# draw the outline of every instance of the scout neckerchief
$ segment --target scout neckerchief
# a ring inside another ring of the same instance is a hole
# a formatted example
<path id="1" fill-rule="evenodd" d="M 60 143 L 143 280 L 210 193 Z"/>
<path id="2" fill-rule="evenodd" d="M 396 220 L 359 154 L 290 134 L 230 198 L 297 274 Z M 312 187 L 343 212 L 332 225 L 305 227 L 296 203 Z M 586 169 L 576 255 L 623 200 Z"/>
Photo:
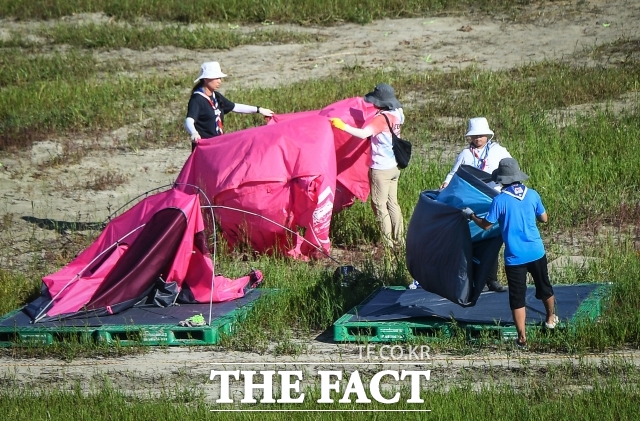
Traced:
<path id="1" fill-rule="evenodd" d="M 487 159 L 489 151 L 491 144 L 490 140 L 484 147 L 484 150 L 479 154 L 477 151 L 478 148 L 476 148 L 472 145 L 470 145 L 470 150 L 474 158 L 474 166 L 481 170 L 485 170 L 487 163 Z"/>
<path id="2" fill-rule="evenodd" d="M 216 120 L 216 135 L 223 135 L 223 126 L 221 117 L 221 113 L 217 99 L 214 92 L 210 97 L 205 93 L 203 88 L 201 87 L 194 91 L 194 94 L 198 94 L 202 96 L 207 99 L 212 108 L 213 108 Z"/>
<path id="3" fill-rule="evenodd" d="M 520 183 L 516 183 L 510 185 L 502 190 L 502 192 L 507 194 L 519 200 L 523 200 L 528 190 L 527 187 Z"/>

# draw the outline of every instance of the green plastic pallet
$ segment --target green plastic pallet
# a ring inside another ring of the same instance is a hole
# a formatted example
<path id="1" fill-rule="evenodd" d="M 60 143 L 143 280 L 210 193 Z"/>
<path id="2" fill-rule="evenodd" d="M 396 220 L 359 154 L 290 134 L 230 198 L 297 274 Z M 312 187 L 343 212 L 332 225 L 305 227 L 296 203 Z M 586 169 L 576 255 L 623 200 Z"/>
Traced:
<path id="1" fill-rule="evenodd" d="M 377 343 L 388 342 L 437 341 L 453 337 L 461 328 L 468 340 L 473 341 L 480 339 L 486 339 L 507 340 L 517 338 L 517 332 L 514 325 L 500 325 L 498 321 L 494 324 L 476 324 L 453 322 L 449 319 L 433 317 L 388 321 L 349 321 L 363 306 L 377 295 L 380 290 L 385 289 L 405 290 L 400 286 L 392 286 L 390 287 L 381 287 L 368 296 L 361 304 L 353 308 L 334 323 L 334 341 L 339 342 L 366 342 Z M 568 326 L 576 325 L 582 321 L 594 320 L 600 316 L 602 309 L 601 300 L 609 294 L 610 285 L 604 284 L 597 288 L 581 303 L 573 317 L 564 323 Z"/>
<path id="2" fill-rule="evenodd" d="M 199 327 L 182 327 L 176 324 L 142 325 L 112 325 L 77 327 L 0 327 L 0 347 L 29 346 L 44 346 L 59 343 L 82 343 L 115 344 L 122 346 L 148 346 L 215 345 L 220 342 L 222 335 L 230 335 L 234 333 L 237 323 L 245 318 L 257 300 L 236 309 L 224 316 L 212 320 L 211 325 Z M 0 319 L 10 318 L 20 310 L 16 310 Z"/>

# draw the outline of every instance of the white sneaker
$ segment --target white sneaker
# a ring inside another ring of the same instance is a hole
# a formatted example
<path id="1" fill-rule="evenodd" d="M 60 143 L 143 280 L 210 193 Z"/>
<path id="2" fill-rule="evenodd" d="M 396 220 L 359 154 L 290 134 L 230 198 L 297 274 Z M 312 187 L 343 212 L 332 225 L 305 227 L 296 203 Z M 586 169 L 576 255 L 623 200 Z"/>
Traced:
<path id="1" fill-rule="evenodd" d="M 551 323 L 544 322 L 546 328 L 549 329 L 554 329 L 559 322 L 559 319 L 557 315 L 554 315 L 553 322 Z"/>

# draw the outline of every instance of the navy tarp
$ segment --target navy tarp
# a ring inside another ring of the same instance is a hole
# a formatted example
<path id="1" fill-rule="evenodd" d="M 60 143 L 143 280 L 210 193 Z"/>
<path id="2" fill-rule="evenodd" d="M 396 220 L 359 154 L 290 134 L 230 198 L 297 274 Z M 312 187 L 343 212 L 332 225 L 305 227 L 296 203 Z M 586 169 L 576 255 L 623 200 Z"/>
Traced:
<path id="1" fill-rule="evenodd" d="M 420 289 L 412 290 L 400 290 L 383 288 L 370 300 L 364 304 L 348 322 L 365 322 L 403 320 L 417 318 L 433 317 L 448 320 L 454 319 L 459 322 L 474 324 L 494 324 L 499 321 L 501 325 L 513 325 L 513 319 L 509 305 L 508 294 L 489 291 L 482 293 L 482 297 L 474 308 L 463 308 L 437 295 Z M 574 316 L 581 303 L 597 288 L 603 284 L 582 284 L 580 285 L 557 285 L 553 287 L 556 304 L 556 313 L 561 320 L 569 320 Z M 543 302 L 535 298 L 535 288 L 529 287 L 526 294 L 527 323 L 541 323 L 545 321 L 546 314 Z"/>
<path id="2" fill-rule="evenodd" d="M 23 311 L 19 311 L 10 317 L 0 320 L 0 327 L 36 327 L 40 328 L 55 327 L 93 327 L 123 325 L 150 325 L 177 324 L 181 321 L 198 314 L 208 314 L 210 304 L 183 304 L 178 306 L 160 307 L 153 305 L 138 307 L 131 307 L 117 314 L 102 316 L 98 316 L 93 312 L 87 312 L 84 318 L 79 316 L 72 319 L 59 319 L 51 318 L 47 321 L 40 322 L 35 325 L 31 323 L 31 318 Z M 232 301 L 211 304 L 212 320 L 222 317 L 241 307 L 250 303 L 259 298 L 265 291 L 260 289 L 251 289 L 242 297 Z"/>
<path id="3" fill-rule="evenodd" d="M 474 223 L 466 220 L 460 210 L 465 207 L 471 207 L 480 218 L 488 213 L 492 200 L 499 192 L 495 190 L 486 173 L 469 166 L 461 166 L 456 173 L 447 187 L 441 191 L 425 191 L 421 193 L 408 227 L 406 243 L 406 258 L 408 271 L 424 290 L 432 292 L 461 306 L 474 306 L 479 297 L 490 271 L 496 260 L 502 243 L 499 227 L 496 223 L 490 230 L 484 231 Z"/>

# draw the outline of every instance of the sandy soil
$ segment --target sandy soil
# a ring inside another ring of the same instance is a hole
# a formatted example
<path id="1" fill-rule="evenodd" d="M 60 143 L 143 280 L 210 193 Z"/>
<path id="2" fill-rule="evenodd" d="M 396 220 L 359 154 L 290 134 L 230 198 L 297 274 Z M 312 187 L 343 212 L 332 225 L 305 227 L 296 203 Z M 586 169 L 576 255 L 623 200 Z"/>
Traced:
<path id="1" fill-rule="evenodd" d="M 327 28 L 300 28 L 284 25 L 280 29 L 317 33 L 323 41 L 318 43 L 264 46 L 245 46 L 225 51 L 190 51 L 172 47 L 160 47 L 141 54 L 127 49 L 95 52 L 99 60 L 121 58 L 135 63 L 140 72 L 170 72 L 182 75 L 195 75 L 202 61 L 219 60 L 230 77 L 225 81 L 227 89 L 243 86 L 275 86 L 304 79 L 328 76 L 345 66 L 357 64 L 374 68 L 398 68 L 418 72 L 427 72 L 433 69 L 454 69 L 472 65 L 487 69 L 505 69 L 533 61 L 567 59 L 590 48 L 622 38 L 637 38 L 640 30 L 640 2 L 619 0 L 615 1 L 557 2 L 525 8 L 515 21 L 512 15 L 492 16 L 471 13 L 462 16 L 378 21 L 365 26 L 349 25 Z M 32 265 L 47 252 L 47 244 L 59 244 L 59 235 L 54 231 L 42 229 L 21 218 L 28 217 L 85 222 L 100 221 L 113 210 L 144 191 L 172 182 L 189 154 L 187 135 L 183 146 L 124 152 L 114 146 L 137 127 L 123 127 L 100 139 L 51 139 L 35 144 L 30 151 L 1 157 L 0 178 L 0 244 L 5 251 L 0 257 L 1 267 L 16 269 Z M 0 365 L 5 375 L 26 383 L 45 379 L 90 381 L 98 372 L 107 373 L 124 385 L 127 373 L 149 379 L 146 384 L 152 384 L 159 371 L 172 383 L 182 372 L 202 385 L 208 377 L 209 362 L 274 361 L 269 356 L 191 349 L 170 349 L 139 356 L 108 360 L 84 359 L 68 363 L 50 360 L 16 360 L 1 358 Z M 83 144 L 99 145 L 78 162 L 60 167 L 40 166 L 62 153 L 64 143 L 71 141 Z M 310 352 L 299 357 L 304 361 L 333 361 L 345 352 L 342 345 L 330 344 L 310 338 Z M 125 179 L 125 183 L 112 190 L 94 191 L 87 188 L 87 174 L 99 175 L 111 170 Z M 459 360 L 458 365 L 499 366 L 508 371 L 514 362 L 514 356 L 494 355 Z M 34 24 L 28 22 L 3 22 L 1 36 L 5 31 Z M 534 361 L 573 361 L 553 356 L 526 356 Z M 588 54 L 579 54 L 577 60 L 588 65 L 602 64 Z M 451 368 L 452 356 L 441 356 L 442 374 Z M 105 17 L 98 15 L 75 17 L 80 21 L 99 21 Z M 404 98 L 406 107 L 419 98 Z M 588 109 L 589 104 L 568 111 Z"/>

